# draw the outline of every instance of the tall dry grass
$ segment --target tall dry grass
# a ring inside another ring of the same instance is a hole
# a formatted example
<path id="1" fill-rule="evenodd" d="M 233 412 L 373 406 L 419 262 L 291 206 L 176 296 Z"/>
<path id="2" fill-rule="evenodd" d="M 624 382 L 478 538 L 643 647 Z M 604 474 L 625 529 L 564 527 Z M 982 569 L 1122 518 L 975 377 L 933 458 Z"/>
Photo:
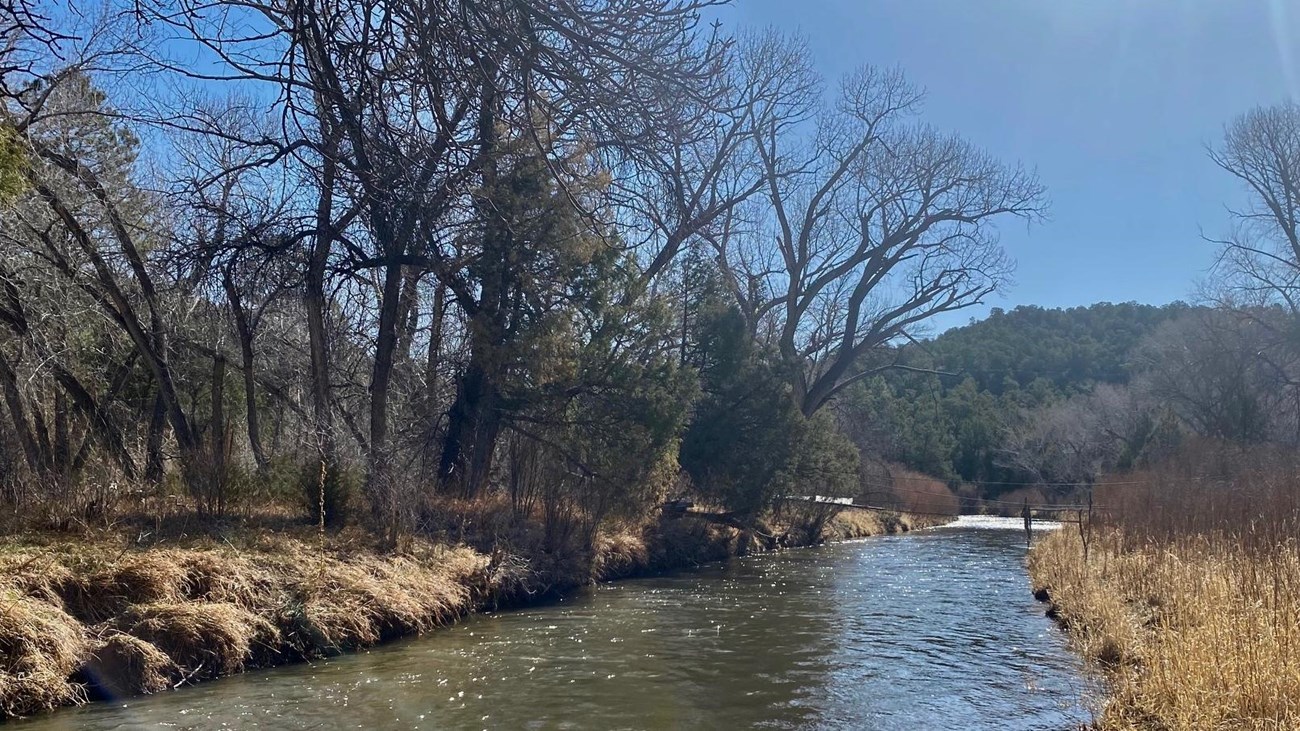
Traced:
<path id="1" fill-rule="evenodd" d="M 578 585 L 717 560 L 769 546 L 755 539 L 758 531 L 708 520 L 707 514 L 647 516 L 643 521 L 609 522 L 590 545 L 575 533 L 559 546 L 539 521 L 523 516 L 504 498 L 436 505 L 422 537 L 411 537 L 395 550 L 380 549 L 374 538 L 356 527 L 328 534 L 273 514 L 256 523 L 192 524 L 187 520 L 162 524 L 133 522 L 106 528 L 83 527 L 76 532 L 31 530 L 0 542 L 0 719 L 99 697 L 114 698 L 162 691 L 201 680 L 366 647 L 393 638 L 432 630 L 482 606 L 517 603 Z M 811 533 L 797 509 L 784 513 L 782 532 L 795 536 L 794 545 L 906 530 L 935 522 L 931 518 L 836 509 L 815 521 L 818 530 Z"/>
<path id="2" fill-rule="evenodd" d="M 1086 562 L 1082 535 L 1070 525 L 1044 539 L 1030 555 L 1030 569 L 1036 589 L 1045 589 L 1077 647 L 1104 669 L 1111 691 L 1097 727 L 1103 730 L 1140 729 L 1203 730 L 1300 728 L 1300 537 L 1295 530 L 1300 516 L 1300 460 L 1285 451 L 1201 443 L 1190 447 L 1165 466 L 1142 474 L 1117 477 L 1097 489 L 1097 502 L 1104 514 L 1093 535 Z"/>
<path id="3" fill-rule="evenodd" d="M 870 465 L 865 473 L 863 489 L 856 499 L 859 503 L 887 508 L 901 513 L 926 514 L 937 516 L 951 516 L 961 512 L 962 500 L 945 481 L 893 464 Z"/>
<path id="4" fill-rule="evenodd" d="M 189 682 L 372 645 L 387 638 L 424 631 L 446 623 L 471 610 L 478 592 L 492 579 L 490 558 L 476 551 L 416 542 L 400 553 L 384 554 L 340 536 L 323 543 L 311 537 L 245 537 L 237 542 L 202 539 L 166 547 L 137 548 L 120 532 L 0 545 L 0 717 L 20 715 L 97 696 L 114 697 L 160 691 Z"/>

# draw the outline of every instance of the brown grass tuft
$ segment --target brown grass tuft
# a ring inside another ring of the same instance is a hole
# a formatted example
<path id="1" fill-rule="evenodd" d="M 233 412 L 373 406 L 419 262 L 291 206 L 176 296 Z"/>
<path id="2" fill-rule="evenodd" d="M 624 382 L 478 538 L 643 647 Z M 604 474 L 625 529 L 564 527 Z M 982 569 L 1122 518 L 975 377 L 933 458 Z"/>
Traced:
<path id="1" fill-rule="evenodd" d="M 55 589 L 69 613 L 89 624 L 101 623 L 119 615 L 130 606 L 137 604 L 180 601 L 185 597 L 188 587 L 186 570 L 178 563 L 179 551 L 151 550 L 127 555 L 123 558 L 88 574 L 73 572 L 64 577 Z"/>
<path id="2" fill-rule="evenodd" d="M 603 534 L 597 538 L 593 559 L 592 580 L 604 580 L 633 575 L 643 571 L 648 567 L 650 560 L 650 552 L 644 536 L 644 532 L 629 528 L 615 532 Z"/>
<path id="3" fill-rule="evenodd" d="M 93 689 L 97 696 L 110 699 L 127 697 L 139 694 L 150 694 L 167 690 L 184 677 L 181 671 L 168 655 L 151 643 L 130 635 L 117 632 L 98 644 L 80 674 Z"/>
<path id="4" fill-rule="evenodd" d="M 487 568 L 487 558 L 468 549 L 437 549 L 424 545 L 403 556 L 361 556 L 348 560 L 332 559 L 313 572 L 292 579 L 289 601 L 276 612 L 276 623 L 292 651 L 309 657 L 367 646 L 399 636 L 424 632 L 455 620 L 472 608 L 471 586 L 481 581 L 477 578 Z"/>
<path id="5" fill-rule="evenodd" d="M 849 509 L 839 511 L 827 524 L 823 532 L 823 540 L 844 540 L 883 534 L 887 532 L 887 524 L 881 513 L 877 511 Z"/>
<path id="6" fill-rule="evenodd" d="M 63 609 L 59 588 L 74 578 L 74 572 L 55 556 L 40 552 L 10 552 L 0 559 L 0 586 L 7 590 L 54 604 Z"/>
<path id="7" fill-rule="evenodd" d="M 282 588 L 277 587 L 273 575 L 260 567 L 247 557 L 229 552 L 211 550 L 186 552 L 176 557 L 176 564 L 184 574 L 184 585 L 188 599 L 233 604 L 252 611 L 257 611 L 276 601 Z"/>
<path id="8" fill-rule="evenodd" d="M 80 701 L 84 696 L 81 688 L 69 680 L 84 659 L 88 645 L 83 626 L 57 606 L 29 597 L 10 594 L 0 602 L 0 711 L 9 716 L 26 714 L 37 710 Z"/>
<path id="9" fill-rule="evenodd" d="M 266 620 L 233 604 L 225 603 L 186 602 L 173 604 L 163 603 L 134 607 L 118 620 L 119 626 L 130 634 L 155 646 L 169 657 L 180 669 L 186 679 L 213 678 L 242 671 L 250 657 L 254 643 L 272 647 L 278 643 L 278 631 Z"/>

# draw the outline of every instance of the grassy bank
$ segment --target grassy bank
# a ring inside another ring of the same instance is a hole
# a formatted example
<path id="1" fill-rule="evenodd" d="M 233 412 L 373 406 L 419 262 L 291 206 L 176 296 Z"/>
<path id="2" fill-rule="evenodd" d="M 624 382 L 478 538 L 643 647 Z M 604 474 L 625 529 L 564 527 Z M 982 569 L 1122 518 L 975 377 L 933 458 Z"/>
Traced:
<path id="1" fill-rule="evenodd" d="M 32 534 L 0 546 L 0 712 L 7 717 L 90 700 L 159 692 L 211 678 L 364 648 L 397 637 L 429 631 L 486 605 L 516 604 L 582 584 L 689 566 L 763 548 L 765 544 L 740 530 L 684 516 L 600 535 L 593 551 L 579 555 L 522 554 L 412 539 L 397 552 L 379 552 L 361 534 L 319 535 L 304 529 L 266 533 L 245 529 L 190 537 L 177 535 L 146 542 L 148 537 L 119 530 L 77 534 Z M 859 537 L 931 525 L 925 518 L 852 512 L 833 516 L 799 543 Z"/>
<path id="2" fill-rule="evenodd" d="M 1162 729 L 1196 731 L 1216 729 L 1300 729 L 1300 554 L 1293 548 L 1261 558 L 1227 542 L 1202 539 L 1138 546 L 1128 544 L 1121 533 L 1107 532 L 1095 538 L 1087 564 L 1083 560 L 1082 542 L 1075 531 L 1066 529 L 1049 536 L 1032 552 L 1030 566 L 1036 589 L 1044 589 L 1079 650 L 1104 670 L 1110 692 L 1098 729 Z"/>
<path id="3" fill-rule="evenodd" d="M 1143 477 L 1150 483 L 1099 489 L 1099 502 L 1108 507 L 1109 517 L 1094 530 L 1087 554 L 1076 525 L 1047 536 L 1031 553 L 1029 567 L 1036 590 L 1044 591 L 1077 648 L 1103 671 L 1110 692 L 1097 725 L 1101 730 L 1144 729 L 1199 731 L 1237 729 L 1279 730 L 1300 728 L 1300 546 L 1295 539 L 1300 496 L 1295 495 L 1292 458 L 1280 463 L 1259 454 L 1222 453 L 1201 459 L 1189 455 L 1178 468 Z"/>

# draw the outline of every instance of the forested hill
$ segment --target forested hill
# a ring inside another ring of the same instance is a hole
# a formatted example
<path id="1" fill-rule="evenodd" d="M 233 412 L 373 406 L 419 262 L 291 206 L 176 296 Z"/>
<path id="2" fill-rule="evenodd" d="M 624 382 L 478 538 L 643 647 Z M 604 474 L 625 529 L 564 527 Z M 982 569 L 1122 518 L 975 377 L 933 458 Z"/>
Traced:
<path id="1" fill-rule="evenodd" d="M 1129 377 L 1130 355 L 1137 344 L 1164 322 L 1193 308 L 1183 303 L 1156 306 L 1131 302 L 1115 304 L 1104 302 L 1082 307 L 1051 309 L 1034 306 L 1019 306 L 1007 312 L 996 307 L 988 318 L 947 331 L 923 346 L 938 369 L 973 379 L 978 389 L 1000 396 L 1013 383 L 1022 390 L 1040 378 L 1051 384 L 1058 392 L 1071 393 L 1098 383 L 1126 383 Z"/>
<path id="2" fill-rule="evenodd" d="M 1077 398 L 1086 398 L 1098 384 L 1127 385 L 1137 369 L 1133 361 L 1143 343 L 1165 323 L 1194 310 L 1184 303 L 1156 306 L 1133 303 L 1102 303 L 1060 310 L 1025 305 L 1006 312 L 996 308 L 989 317 L 906 347 L 890 356 L 909 368 L 883 368 L 880 374 L 857 385 L 839 401 L 839 414 L 866 454 L 877 454 L 935 477 L 980 482 L 1034 480 L 1042 477 L 1043 469 L 1025 463 L 1026 442 L 1046 428 L 1035 422 Z"/>

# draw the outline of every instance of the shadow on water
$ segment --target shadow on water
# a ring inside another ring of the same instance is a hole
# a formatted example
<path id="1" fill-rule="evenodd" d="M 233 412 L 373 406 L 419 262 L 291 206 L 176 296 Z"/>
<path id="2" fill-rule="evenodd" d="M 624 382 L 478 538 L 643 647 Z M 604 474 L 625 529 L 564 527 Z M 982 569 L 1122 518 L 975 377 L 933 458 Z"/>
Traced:
<path id="1" fill-rule="evenodd" d="M 754 557 L 667 576 L 607 584 L 543 607 L 475 617 L 456 627 L 366 653 L 225 679 L 183 691 L 59 712 L 15 725 L 21 731 L 147 728 L 401 729 L 520 728 L 552 729 L 799 728 L 872 729 L 1067 729 L 1089 719 L 1085 704 L 1090 687 L 1082 668 L 1029 594 L 1019 522 L 969 518 L 953 527 Z"/>

